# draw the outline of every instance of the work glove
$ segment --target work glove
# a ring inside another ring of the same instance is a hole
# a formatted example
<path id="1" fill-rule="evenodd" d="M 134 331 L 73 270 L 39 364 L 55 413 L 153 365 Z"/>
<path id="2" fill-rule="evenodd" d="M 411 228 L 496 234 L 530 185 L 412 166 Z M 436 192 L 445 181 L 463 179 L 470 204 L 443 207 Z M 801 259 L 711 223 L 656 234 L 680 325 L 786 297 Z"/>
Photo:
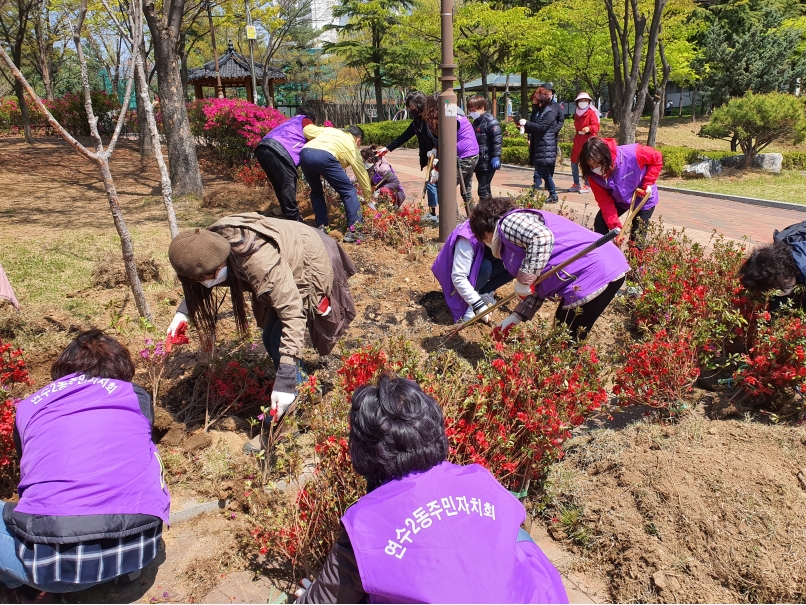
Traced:
<path id="1" fill-rule="evenodd" d="M 171 337 L 175 337 L 179 333 L 184 331 L 179 329 L 183 323 L 186 329 L 188 323 L 188 316 L 180 312 L 176 312 L 174 317 L 167 330 L 167 336 Z"/>
<path id="2" fill-rule="evenodd" d="M 381 191 L 379 190 L 375 190 L 372 197 L 375 199 L 377 199 L 380 197 Z"/>
<path id="3" fill-rule="evenodd" d="M 649 185 L 644 188 L 637 188 L 635 191 L 637 195 L 638 200 L 637 201 L 638 203 L 645 198 L 651 195 L 653 190 L 652 185 Z"/>
<path id="4" fill-rule="evenodd" d="M 520 119 L 518 123 L 520 127 L 523 127 L 527 122 L 527 120 L 525 119 Z"/>
<path id="5" fill-rule="evenodd" d="M 283 364 L 282 362 L 276 372 L 275 381 L 271 396 L 271 407 L 275 421 L 278 421 L 285 413 L 288 408 L 296 399 L 297 374 L 297 370 L 294 364 Z"/>
<path id="6" fill-rule="evenodd" d="M 502 331 L 502 332 L 506 331 L 509 327 L 517 325 L 521 323 L 521 319 L 513 312 L 496 327 Z"/>
<path id="7" fill-rule="evenodd" d="M 439 178 L 439 174 L 438 170 L 436 168 L 432 169 L 431 174 L 429 179 L 430 183 L 435 184 L 437 183 Z"/>
<path id="8" fill-rule="evenodd" d="M 310 588 L 312 586 L 312 582 L 306 578 L 302 578 L 300 581 L 301 588 L 299 588 L 295 591 L 294 596 L 298 598 L 303 596 Z"/>
<path id="9" fill-rule="evenodd" d="M 386 155 L 390 151 L 385 147 L 383 147 L 376 151 L 376 157 L 382 157 Z"/>
<path id="10" fill-rule="evenodd" d="M 493 157 L 491 161 L 491 167 L 495 170 L 499 169 L 501 165 L 500 158 L 496 157 Z"/>
<path id="11" fill-rule="evenodd" d="M 433 149 L 428 151 L 426 155 L 428 156 L 426 157 L 433 157 L 437 155 L 437 149 L 435 148 Z"/>
<path id="12" fill-rule="evenodd" d="M 485 313 L 487 309 L 487 306 L 482 298 L 469 307 L 463 318 L 463 321 L 468 321 L 479 315 Z M 493 320 L 491 314 L 486 314 L 481 321 L 488 324 Z"/>
<path id="13" fill-rule="evenodd" d="M 531 285 L 522 283 L 516 280 L 514 287 L 515 293 L 522 299 L 527 297 L 533 293 Z"/>
<path id="14" fill-rule="evenodd" d="M 481 299 L 489 306 L 493 306 L 496 302 L 493 293 L 485 293 L 480 295 Z"/>

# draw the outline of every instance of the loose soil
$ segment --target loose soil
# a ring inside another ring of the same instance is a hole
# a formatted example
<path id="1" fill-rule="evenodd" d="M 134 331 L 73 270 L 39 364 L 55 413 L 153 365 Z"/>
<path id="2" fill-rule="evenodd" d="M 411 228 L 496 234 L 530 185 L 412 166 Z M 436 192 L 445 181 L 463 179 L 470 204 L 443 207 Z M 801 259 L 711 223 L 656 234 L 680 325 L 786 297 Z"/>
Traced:
<path id="1" fill-rule="evenodd" d="M 566 522 L 545 524 L 563 550 L 576 552 L 577 569 L 602 575 L 613 599 L 660 601 L 804 600 L 803 579 L 804 494 L 796 474 L 803 430 L 745 422 L 715 421 L 699 415 L 673 425 L 639 423 L 623 430 L 607 429 L 585 437 L 552 472 L 546 518 L 559 517 Z M 51 362 L 79 330 L 100 326 L 128 345 L 136 358 L 145 338 L 160 338 L 182 296 L 166 259 L 169 236 L 155 166 L 141 163 L 134 143 L 122 142 L 111 162 L 125 217 L 133 234 L 136 258 L 147 276 L 146 295 L 154 315 L 153 326 L 140 321 L 127 290 L 120 280 L 120 249 L 96 169 L 56 139 L 45 139 L 30 147 L 17 141 L 0 141 L 0 181 L 5 195 L 0 200 L 0 257 L 22 304 L 21 314 L 0 306 L 0 336 L 25 347 L 36 389 L 48 382 Z M 249 482 L 258 473 L 255 461 L 240 450 L 251 435 L 242 418 L 225 418 L 205 437 L 200 426 L 177 421 L 172 415 L 186 403 L 204 357 L 192 342 L 177 355 L 162 380 L 158 402 L 161 407 L 157 433 L 176 512 L 205 501 L 222 500 L 227 507 L 165 529 L 165 561 L 129 586 L 100 588 L 67 597 L 74 602 L 272 601 L 291 585 L 253 576 L 247 523 Z M 487 326 L 472 327 L 445 343 L 452 321 L 430 267 L 438 250 L 436 228 L 425 228 L 426 244 L 405 256 L 378 241 L 346 248 L 360 271 L 349 281 L 359 314 L 342 341 L 345 349 L 402 335 L 427 352 L 446 345 L 473 363 L 480 359 Z M 205 198 L 175 201 L 180 228 L 206 226 L 227 213 L 276 210 L 277 204 L 269 189 L 248 189 L 203 158 Z M 603 355 L 615 350 L 627 327 L 618 303 L 610 307 L 590 336 Z M 321 358 L 309 347 L 304 359 L 309 371 L 319 370 L 325 389 L 338 369 L 337 357 Z M 540 313 L 550 318 L 555 306 L 548 303 Z M 145 384 L 149 379 L 141 368 L 135 380 Z M 607 417 L 589 426 L 608 425 Z M 312 220 L 307 203 L 302 211 Z M 254 355 L 263 353 L 259 340 Z"/>

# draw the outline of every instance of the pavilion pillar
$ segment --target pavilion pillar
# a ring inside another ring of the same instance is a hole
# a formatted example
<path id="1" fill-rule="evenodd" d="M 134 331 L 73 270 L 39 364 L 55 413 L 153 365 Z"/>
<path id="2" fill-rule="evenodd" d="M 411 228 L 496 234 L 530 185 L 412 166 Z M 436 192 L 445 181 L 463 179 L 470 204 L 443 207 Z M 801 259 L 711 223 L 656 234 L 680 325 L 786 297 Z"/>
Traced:
<path id="1" fill-rule="evenodd" d="M 198 82 L 194 82 L 194 89 L 196 100 L 204 98 L 203 91 L 203 87 L 201 83 L 201 82 L 196 81 Z"/>
<path id="2" fill-rule="evenodd" d="M 493 116 L 497 118 L 498 113 L 497 94 L 497 89 L 493 85 L 492 90 L 492 99 L 491 106 L 492 110 L 491 112 Z"/>

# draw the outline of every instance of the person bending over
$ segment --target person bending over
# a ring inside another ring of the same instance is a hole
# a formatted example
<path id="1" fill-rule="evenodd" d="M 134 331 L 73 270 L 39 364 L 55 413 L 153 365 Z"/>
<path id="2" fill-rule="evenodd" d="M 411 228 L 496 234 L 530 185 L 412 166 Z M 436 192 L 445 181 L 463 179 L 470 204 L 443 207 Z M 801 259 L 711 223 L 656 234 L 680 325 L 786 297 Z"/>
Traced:
<path id="1" fill-rule="evenodd" d="M 442 288 L 448 306 L 455 321 L 468 321 L 476 315 L 484 312 L 488 305 L 495 305 L 494 292 L 499 288 L 513 279 L 500 259 L 493 256 L 489 247 L 475 237 L 471 231 L 469 222 L 465 221 L 454 229 L 443 246 L 433 264 L 432 271 Z M 492 321 L 489 314 L 483 321 Z"/>
<path id="2" fill-rule="evenodd" d="M 595 233 L 567 219 L 546 211 L 515 208 L 508 197 L 483 199 L 471 213 L 470 226 L 475 237 L 490 246 L 493 255 L 502 260 L 508 272 L 517 278 L 514 290 L 522 299 L 512 314 L 498 326 L 503 329 L 532 318 L 546 298 L 561 297 L 554 319 L 566 323 L 574 339 L 583 339 L 606 308 L 621 286 L 630 268 L 623 254 L 613 243 L 609 242 L 578 259 L 561 271 L 540 283 L 535 292 L 531 289 L 540 274 L 565 261 L 598 239 Z"/>
<path id="3" fill-rule="evenodd" d="M 355 471 L 366 478 L 368 493 L 347 509 L 341 521 L 341 534 L 329 554 L 319 578 L 298 599 L 296 603 L 568 603 L 559 572 L 520 526 L 525 519 L 525 508 L 484 468 L 475 464 L 460 467 L 447 461 L 448 446 L 443 415 L 439 405 L 412 380 L 382 376 L 376 386 L 361 386 L 353 395 L 350 417 L 349 451 Z"/>
<path id="4" fill-rule="evenodd" d="M 244 294 L 251 295 L 253 315 L 262 332 L 263 343 L 276 369 L 276 376 L 271 398 L 275 419 L 279 419 L 296 398 L 296 387 L 302 381 L 301 364 L 306 327 L 314 346 L 321 355 L 328 355 L 355 316 L 355 306 L 346 280 L 356 272 L 355 266 L 338 243 L 321 231 L 302 223 L 264 217 L 256 213 L 245 213 L 222 218 L 207 229 L 197 229 L 181 233 L 171 241 L 168 253 L 170 262 L 182 285 L 185 297 L 168 329 L 168 335 L 174 333 L 191 318 L 205 346 L 211 346 L 215 339 L 219 300 L 211 292 L 215 286 L 229 287 L 237 330 L 244 335 L 248 330 Z"/>
<path id="5" fill-rule="evenodd" d="M 388 162 L 385 157 L 379 156 L 375 146 L 366 147 L 361 150 L 361 155 L 368 173 L 373 190 L 373 198 L 377 199 L 381 196 L 388 198 L 398 209 L 402 206 L 406 198 L 405 192 L 394 170 Z"/>
<path id="6" fill-rule="evenodd" d="M 128 349 L 98 329 L 80 333 L 63 351 L 50 370 L 53 382 L 17 404 L 14 439 L 20 458 L 19 502 L 5 502 L 0 530 L 0 580 L 10 589 L 27 586 L 40 591 L 58 593 L 80 591 L 114 579 L 133 580 L 157 557 L 164 525 L 169 523 L 170 501 L 159 453 L 152 440 L 153 410 L 150 396 L 131 380 L 136 372 Z"/>

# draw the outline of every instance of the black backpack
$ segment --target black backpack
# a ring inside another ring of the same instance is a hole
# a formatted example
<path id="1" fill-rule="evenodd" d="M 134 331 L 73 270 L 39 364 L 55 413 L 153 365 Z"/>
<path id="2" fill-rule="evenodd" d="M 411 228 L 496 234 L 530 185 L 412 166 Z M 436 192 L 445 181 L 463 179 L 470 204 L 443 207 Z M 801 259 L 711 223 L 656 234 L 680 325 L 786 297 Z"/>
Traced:
<path id="1" fill-rule="evenodd" d="M 806 220 L 799 223 L 791 225 L 781 231 L 775 230 L 773 236 L 774 241 L 786 243 L 790 248 L 795 262 L 800 274 L 797 278 L 797 282 L 801 284 L 806 283 Z"/>

